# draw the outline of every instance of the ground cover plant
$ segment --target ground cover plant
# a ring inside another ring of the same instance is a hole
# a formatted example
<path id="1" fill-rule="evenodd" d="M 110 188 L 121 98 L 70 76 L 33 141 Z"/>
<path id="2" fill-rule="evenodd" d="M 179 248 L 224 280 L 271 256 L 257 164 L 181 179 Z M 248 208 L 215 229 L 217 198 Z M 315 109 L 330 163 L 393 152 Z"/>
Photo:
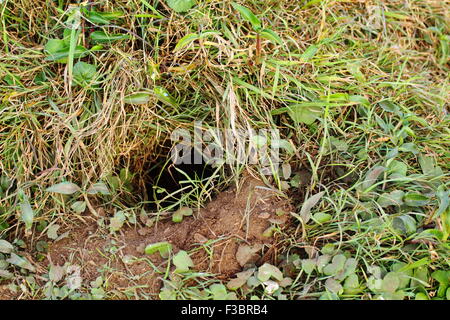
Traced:
<path id="1" fill-rule="evenodd" d="M 282 1 L 254 0 L 118 0 L 112 1 L 2 0 L 0 8 L 0 299 L 355 299 L 450 300 L 449 237 L 450 233 L 449 150 L 450 143 L 449 88 L 449 1 L 374 1 L 342 0 Z M 174 148 L 174 132 L 214 134 L 215 130 L 231 132 L 239 142 L 250 143 L 260 151 L 267 142 L 278 149 L 280 166 L 250 160 L 174 165 L 170 156 Z M 240 137 L 251 128 L 258 134 Z M 264 135 L 265 130 L 278 132 L 279 136 Z"/>

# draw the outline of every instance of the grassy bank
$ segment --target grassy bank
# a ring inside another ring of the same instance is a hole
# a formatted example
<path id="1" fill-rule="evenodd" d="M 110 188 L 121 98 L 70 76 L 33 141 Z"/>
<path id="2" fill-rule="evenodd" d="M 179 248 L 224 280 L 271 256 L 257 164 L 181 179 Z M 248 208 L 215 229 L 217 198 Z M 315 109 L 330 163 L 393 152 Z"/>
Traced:
<path id="1" fill-rule="evenodd" d="M 229 285 L 230 277 L 197 275 L 194 271 L 164 274 L 165 285 L 159 296 L 145 295 L 145 288 L 131 288 L 129 298 L 233 298 L 292 299 L 309 298 L 338 299 L 450 299 L 449 236 L 450 230 L 449 185 L 450 139 L 448 107 L 449 95 L 449 3 L 445 1 L 241 1 L 181 1 L 120 0 L 68 5 L 65 1 L 1 1 L 0 7 L 0 240 L 0 283 L 11 296 L 22 298 L 124 298 L 108 287 L 108 271 L 99 272 L 97 283 L 85 281 L 76 286 L 66 283 L 72 272 L 56 268 L 47 258 L 47 253 L 73 225 L 94 224 L 98 233 L 119 234 L 123 228 L 136 228 L 147 221 L 142 215 L 171 213 L 182 207 L 201 208 L 228 187 L 240 182 L 243 175 L 258 177 L 291 201 L 290 223 L 281 227 L 274 223 L 273 234 L 275 253 L 267 265 L 254 265 L 255 271 L 246 273 L 242 285 Z M 166 184 L 172 133 L 178 129 L 195 132 L 195 121 L 202 121 L 202 130 L 216 128 L 233 132 L 264 129 L 279 130 L 283 170 L 262 177 L 259 163 L 220 163 L 206 177 L 181 175 L 186 182 L 172 188 Z"/>

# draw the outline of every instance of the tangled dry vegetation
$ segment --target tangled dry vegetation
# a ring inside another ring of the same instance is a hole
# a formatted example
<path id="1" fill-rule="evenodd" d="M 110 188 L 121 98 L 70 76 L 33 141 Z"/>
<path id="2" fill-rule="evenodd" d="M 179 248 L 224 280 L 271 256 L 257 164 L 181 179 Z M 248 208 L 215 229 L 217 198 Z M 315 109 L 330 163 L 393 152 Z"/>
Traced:
<path id="1" fill-rule="evenodd" d="M 449 169 L 449 1 L 372 1 L 347 0 L 280 1 L 252 0 L 228 1 L 101 0 L 97 1 L 2 0 L 0 10 L 0 298 L 41 299 L 126 299 L 450 299 L 449 242 L 450 226 Z M 170 180 L 168 172 L 177 172 L 168 159 L 172 145 L 170 136 L 177 128 L 194 132 L 194 121 L 202 121 L 202 130 L 215 127 L 222 130 L 279 129 L 283 169 L 271 176 L 261 176 L 258 164 L 240 163 L 218 165 L 205 177 L 178 174 L 183 183 Z M 185 236 L 178 240 L 177 230 Z"/>

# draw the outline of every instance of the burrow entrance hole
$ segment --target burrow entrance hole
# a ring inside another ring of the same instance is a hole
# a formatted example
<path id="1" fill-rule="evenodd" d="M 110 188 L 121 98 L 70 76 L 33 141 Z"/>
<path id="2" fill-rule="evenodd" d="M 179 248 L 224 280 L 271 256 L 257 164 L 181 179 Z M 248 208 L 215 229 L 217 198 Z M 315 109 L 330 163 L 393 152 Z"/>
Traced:
<path id="1" fill-rule="evenodd" d="M 208 164 L 197 150 L 192 149 L 188 153 L 184 154 L 179 163 L 174 163 L 170 152 L 161 152 L 159 157 L 145 165 L 141 176 L 145 184 L 145 193 L 144 197 L 146 205 L 149 209 L 156 210 L 169 210 L 183 204 L 187 205 L 195 203 L 201 203 L 211 200 L 220 191 L 225 187 L 225 179 L 228 170 L 224 167 L 218 168 Z"/>

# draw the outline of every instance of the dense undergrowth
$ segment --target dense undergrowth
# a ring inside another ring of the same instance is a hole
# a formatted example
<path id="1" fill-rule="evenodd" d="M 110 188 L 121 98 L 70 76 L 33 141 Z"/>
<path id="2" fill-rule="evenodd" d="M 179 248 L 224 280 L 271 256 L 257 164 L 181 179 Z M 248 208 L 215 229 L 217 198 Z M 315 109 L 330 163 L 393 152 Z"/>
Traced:
<path id="1" fill-rule="evenodd" d="M 273 281 L 265 284 L 249 273 L 245 289 L 232 290 L 218 284 L 186 282 L 162 293 L 161 298 L 227 297 L 281 299 L 315 298 L 334 299 L 450 299 L 449 236 L 450 231 L 449 184 L 450 137 L 448 107 L 449 77 L 449 3 L 445 1 L 237 1 L 256 15 L 228 1 L 103 0 L 69 5 L 64 1 L 0 1 L 0 238 L 0 280 L 23 298 L 64 297 L 110 298 L 108 291 L 89 286 L 53 297 L 42 288 L 49 270 L 36 270 L 27 259 L 40 259 L 52 237 L 48 237 L 51 226 L 75 224 L 85 210 L 94 218 L 99 207 L 111 207 L 137 216 L 142 209 L 171 210 L 180 206 L 200 207 L 216 193 L 236 181 L 245 170 L 258 176 L 259 166 L 247 163 L 217 166 L 207 179 L 189 177 L 188 192 L 174 194 L 158 187 L 158 177 L 170 151 L 170 134 L 179 128 L 194 132 L 194 121 L 202 121 L 203 127 L 236 130 L 280 129 L 283 160 L 293 171 L 265 179 L 293 199 L 297 207 L 291 227 L 276 231 L 280 252 L 277 268 L 285 273 L 280 277 L 276 270 L 264 270 Z M 306 169 L 311 172 L 310 182 L 299 187 L 300 171 Z M 175 12 L 173 3 L 185 3 L 189 9 Z"/>

